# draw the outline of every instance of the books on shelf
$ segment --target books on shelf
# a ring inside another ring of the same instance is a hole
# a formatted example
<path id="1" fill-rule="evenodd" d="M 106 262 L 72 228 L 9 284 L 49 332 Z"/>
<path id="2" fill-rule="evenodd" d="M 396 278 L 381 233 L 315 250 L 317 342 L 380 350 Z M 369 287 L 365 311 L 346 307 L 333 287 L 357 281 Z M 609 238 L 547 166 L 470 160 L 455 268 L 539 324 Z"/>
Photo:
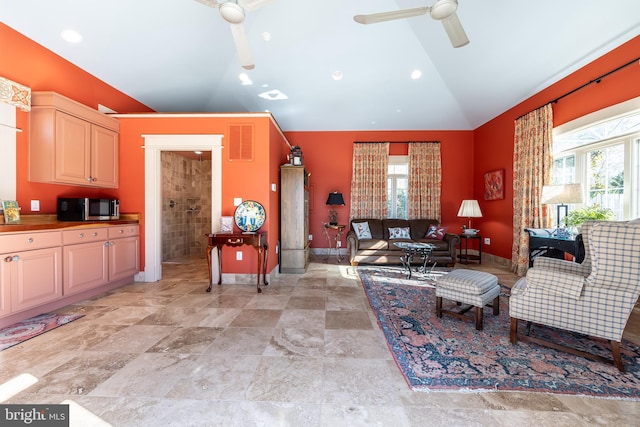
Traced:
<path id="1" fill-rule="evenodd" d="M 4 223 L 7 224 L 20 224 L 20 209 L 17 201 L 9 200 L 3 200 L 2 203 Z"/>

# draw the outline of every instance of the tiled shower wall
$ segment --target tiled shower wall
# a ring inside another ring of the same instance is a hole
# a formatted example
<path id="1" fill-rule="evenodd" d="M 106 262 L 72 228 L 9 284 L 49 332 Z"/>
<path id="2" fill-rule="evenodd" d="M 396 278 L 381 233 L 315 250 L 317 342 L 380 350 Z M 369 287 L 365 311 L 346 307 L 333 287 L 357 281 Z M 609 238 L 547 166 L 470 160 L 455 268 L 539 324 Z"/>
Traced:
<path id="1" fill-rule="evenodd" d="M 206 234 L 211 233 L 211 170 L 212 164 L 210 160 L 192 160 L 172 152 L 161 152 L 162 174 L 162 262 L 181 262 L 191 259 L 205 257 L 207 242 Z"/>

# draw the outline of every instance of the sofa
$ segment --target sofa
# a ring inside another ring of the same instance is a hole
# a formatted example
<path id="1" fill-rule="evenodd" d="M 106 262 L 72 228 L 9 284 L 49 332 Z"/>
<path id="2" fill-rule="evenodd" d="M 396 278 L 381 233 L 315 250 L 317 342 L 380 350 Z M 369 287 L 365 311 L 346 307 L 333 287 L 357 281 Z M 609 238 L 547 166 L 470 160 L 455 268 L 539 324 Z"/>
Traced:
<path id="1" fill-rule="evenodd" d="M 461 238 L 456 234 L 446 232 L 446 228 L 440 227 L 439 221 L 432 219 L 351 219 L 347 236 L 347 251 L 351 265 L 366 264 L 401 264 L 402 250 L 394 245 L 395 242 L 407 241 L 431 243 L 435 246 L 431 259 L 441 266 L 454 266 L 456 258 L 456 248 Z M 420 263 L 421 259 L 414 259 L 413 263 Z M 365 233 L 368 227 L 369 233 Z M 429 233 L 429 237 L 425 237 Z"/>

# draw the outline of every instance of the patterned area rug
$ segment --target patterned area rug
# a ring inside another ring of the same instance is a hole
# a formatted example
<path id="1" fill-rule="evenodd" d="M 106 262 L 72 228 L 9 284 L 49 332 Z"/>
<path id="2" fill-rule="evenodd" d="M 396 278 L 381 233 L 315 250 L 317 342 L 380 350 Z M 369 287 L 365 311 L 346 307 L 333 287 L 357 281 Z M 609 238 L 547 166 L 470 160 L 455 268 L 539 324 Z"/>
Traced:
<path id="1" fill-rule="evenodd" d="M 50 313 L 48 314 L 42 314 L 22 321 L 7 327 L 0 329 L 0 351 L 7 349 L 63 325 L 85 316 L 81 314 L 68 314 L 70 315 Z"/>
<path id="2" fill-rule="evenodd" d="M 537 345 L 520 342 L 513 346 L 509 340 L 510 319 L 508 313 L 508 288 L 504 287 L 501 294 L 500 315 L 494 317 L 490 308 L 484 310 L 484 330 L 476 331 L 475 324 L 444 314 L 440 320 L 435 315 L 435 277 L 412 278 L 417 280 L 407 280 L 398 267 L 357 267 L 359 275 L 377 319 L 397 363 L 411 388 L 417 391 L 469 391 L 478 390 L 538 392 L 640 400 L 640 346 L 624 340 L 621 345 L 626 373 L 621 373 L 615 367 Z M 568 345 L 610 358 L 611 352 L 607 341 L 588 338 L 584 336 L 541 326 L 534 326 L 532 335 Z M 443 300 L 443 308 L 456 306 L 454 302 Z M 473 316 L 473 309 L 466 315 Z"/>

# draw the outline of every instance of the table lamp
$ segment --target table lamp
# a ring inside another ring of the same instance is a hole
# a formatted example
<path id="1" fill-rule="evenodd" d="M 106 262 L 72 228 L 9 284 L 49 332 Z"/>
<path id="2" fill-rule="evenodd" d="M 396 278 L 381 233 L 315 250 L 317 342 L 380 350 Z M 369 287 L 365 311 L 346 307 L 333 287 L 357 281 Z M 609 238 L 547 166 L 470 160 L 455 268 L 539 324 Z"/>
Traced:
<path id="1" fill-rule="evenodd" d="M 579 203 L 583 202 L 582 184 L 578 183 L 571 184 L 551 185 L 544 185 L 542 189 L 541 200 L 542 204 L 557 204 L 557 212 L 556 216 L 557 222 L 557 228 L 560 228 L 560 218 L 561 209 L 564 209 L 564 217 L 566 217 L 568 213 L 568 208 L 567 204 Z"/>
<path id="2" fill-rule="evenodd" d="M 467 217 L 469 222 L 468 229 L 471 229 L 471 218 L 482 217 L 482 214 L 477 200 L 463 200 L 460 206 L 457 216 L 460 217 Z"/>
<path id="3" fill-rule="evenodd" d="M 326 205 L 331 206 L 344 206 L 345 204 L 342 193 L 336 192 L 329 193 L 327 201 L 326 200 Z M 338 215 L 336 209 L 330 209 L 329 212 L 329 225 L 338 225 L 337 217 Z"/>

